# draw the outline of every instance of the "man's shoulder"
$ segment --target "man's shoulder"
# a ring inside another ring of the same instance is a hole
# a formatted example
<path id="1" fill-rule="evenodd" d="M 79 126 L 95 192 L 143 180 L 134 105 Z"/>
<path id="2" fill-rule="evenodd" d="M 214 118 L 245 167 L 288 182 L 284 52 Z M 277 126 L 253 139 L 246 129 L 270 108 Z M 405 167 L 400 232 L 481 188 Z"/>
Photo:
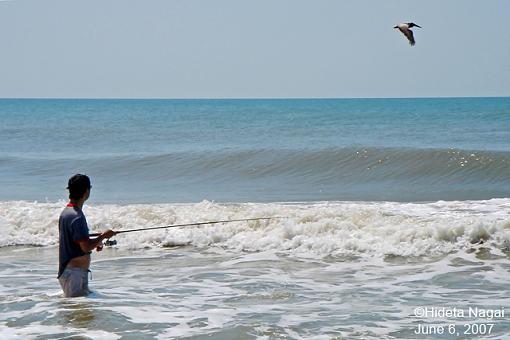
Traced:
<path id="1" fill-rule="evenodd" d="M 66 207 L 62 212 L 60 216 L 61 220 L 69 221 L 73 221 L 77 219 L 84 218 L 84 215 L 82 211 L 73 207 Z"/>
<path id="2" fill-rule="evenodd" d="M 68 207 L 63 211 L 59 221 L 59 226 L 60 230 L 66 233 L 78 233 L 81 235 L 88 235 L 88 225 L 85 217 L 83 213 L 80 209 L 74 209 Z"/>

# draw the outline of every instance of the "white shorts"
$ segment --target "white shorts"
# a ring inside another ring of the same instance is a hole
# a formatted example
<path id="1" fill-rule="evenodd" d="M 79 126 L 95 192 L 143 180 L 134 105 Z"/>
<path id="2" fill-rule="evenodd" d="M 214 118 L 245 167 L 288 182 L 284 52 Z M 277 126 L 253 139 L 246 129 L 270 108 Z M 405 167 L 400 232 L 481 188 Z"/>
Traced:
<path id="1" fill-rule="evenodd" d="M 88 275 L 89 271 L 85 269 L 79 268 L 66 268 L 62 274 L 58 279 L 61 286 L 64 292 L 64 297 L 74 297 L 85 296 L 89 294 L 90 292 L 88 288 Z"/>

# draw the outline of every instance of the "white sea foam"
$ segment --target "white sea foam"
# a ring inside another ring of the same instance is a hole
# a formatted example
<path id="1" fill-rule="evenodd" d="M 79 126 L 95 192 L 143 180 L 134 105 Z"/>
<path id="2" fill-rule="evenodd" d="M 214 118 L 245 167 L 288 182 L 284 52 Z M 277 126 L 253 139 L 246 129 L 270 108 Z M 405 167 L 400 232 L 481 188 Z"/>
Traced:
<path id="1" fill-rule="evenodd" d="M 422 203 L 369 202 L 365 203 L 348 202 L 286 203 L 260 203 L 218 204 L 206 201 L 195 204 L 109 205 L 86 205 L 84 209 L 92 233 L 108 229 L 119 230 L 208 221 L 276 216 L 283 216 L 287 218 L 177 228 L 121 234 L 117 236 L 118 247 L 128 249 L 180 246 L 209 247 L 240 252 L 257 252 L 270 250 L 305 256 L 360 256 L 379 257 L 387 255 L 409 256 L 439 255 L 477 246 L 482 241 L 485 247 L 493 247 L 496 252 L 507 247 L 508 239 L 507 230 L 510 225 L 510 199 L 494 199 L 486 201 L 469 201 Z M 0 227 L 4 236 L 0 239 L 0 246 L 19 245 L 50 246 L 58 243 L 58 216 L 65 202 L 51 203 L 17 202 L 0 202 Z"/>
<path id="2" fill-rule="evenodd" d="M 414 308 L 424 305 L 466 308 L 473 307 L 497 309 L 508 305 L 507 282 L 503 279 L 508 271 L 508 256 L 482 259 L 483 247 L 474 252 L 461 251 L 432 259 L 388 259 L 373 256 L 367 259 L 294 257 L 281 251 L 245 252 L 227 251 L 214 245 L 201 249 L 186 247 L 168 250 L 157 246 L 150 249 L 107 249 L 101 254 L 95 254 L 93 263 L 94 279 L 89 285 L 96 293 L 86 298 L 66 299 L 61 297 L 56 278 L 56 259 L 50 260 L 56 251 L 55 247 L 25 247 L 23 252 L 15 248 L 0 248 L 0 275 L 3 285 L 0 303 L 0 333 L 2 338 L 56 338 L 70 336 L 97 338 L 146 337 L 168 339 L 189 337 L 327 339 L 335 338 L 366 339 L 411 338 L 417 322 L 424 321 L 414 316 Z M 507 338 L 510 334 L 508 325 L 502 320 L 496 320 L 494 337 Z M 442 324 L 453 320 L 441 319 Z"/>
<path id="3" fill-rule="evenodd" d="M 59 326 L 49 326 L 37 323 L 35 323 L 23 328 L 11 328 L 7 327 L 1 328 L 1 335 L 3 340 L 26 339 L 33 339 L 40 338 L 42 333 L 43 334 L 48 337 L 55 336 L 63 336 L 72 332 L 79 338 L 81 337 L 86 338 L 110 340 L 122 338 L 121 337 L 111 333 L 102 331 L 87 330 L 87 331 Z"/>

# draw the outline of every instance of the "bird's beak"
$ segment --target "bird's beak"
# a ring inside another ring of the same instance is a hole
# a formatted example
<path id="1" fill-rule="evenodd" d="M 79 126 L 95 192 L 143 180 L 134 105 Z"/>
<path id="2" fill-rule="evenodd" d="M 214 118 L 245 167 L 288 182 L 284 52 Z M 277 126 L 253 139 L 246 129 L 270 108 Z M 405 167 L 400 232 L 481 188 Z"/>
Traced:
<path id="1" fill-rule="evenodd" d="M 399 27 L 397 26 L 392 27 L 395 29 L 396 29 Z"/>
<path id="2" fill-rule="evenodd" d="M 423 27 L 420 26 L 415 24 L 416 27 L 421 28 Z"/>

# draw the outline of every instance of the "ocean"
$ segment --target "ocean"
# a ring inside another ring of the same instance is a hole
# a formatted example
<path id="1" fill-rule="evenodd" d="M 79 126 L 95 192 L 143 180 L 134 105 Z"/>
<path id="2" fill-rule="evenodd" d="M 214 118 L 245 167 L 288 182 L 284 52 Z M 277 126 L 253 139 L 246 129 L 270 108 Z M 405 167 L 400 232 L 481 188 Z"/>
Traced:
<path id="1" fill-rule="evenodd" d="M 206 339 L 510 339 L 510 234 L 510 98 L 411 98 L 407 99 L 282 99 L 160 100 L 0 99 L 0 338 L 5 339 Z M 84 208 L 91 231 L 132 229 L 209 221 L 279 216 L 285 218 L 186 227 L 116 235 L 117 244 L 93 255 L 91 297 L 64 299 L 56 279 L 58 256 L 58 217 L 67 200 L 67 179 L 77 172 L 91 176 L 92 193 Z"/>

